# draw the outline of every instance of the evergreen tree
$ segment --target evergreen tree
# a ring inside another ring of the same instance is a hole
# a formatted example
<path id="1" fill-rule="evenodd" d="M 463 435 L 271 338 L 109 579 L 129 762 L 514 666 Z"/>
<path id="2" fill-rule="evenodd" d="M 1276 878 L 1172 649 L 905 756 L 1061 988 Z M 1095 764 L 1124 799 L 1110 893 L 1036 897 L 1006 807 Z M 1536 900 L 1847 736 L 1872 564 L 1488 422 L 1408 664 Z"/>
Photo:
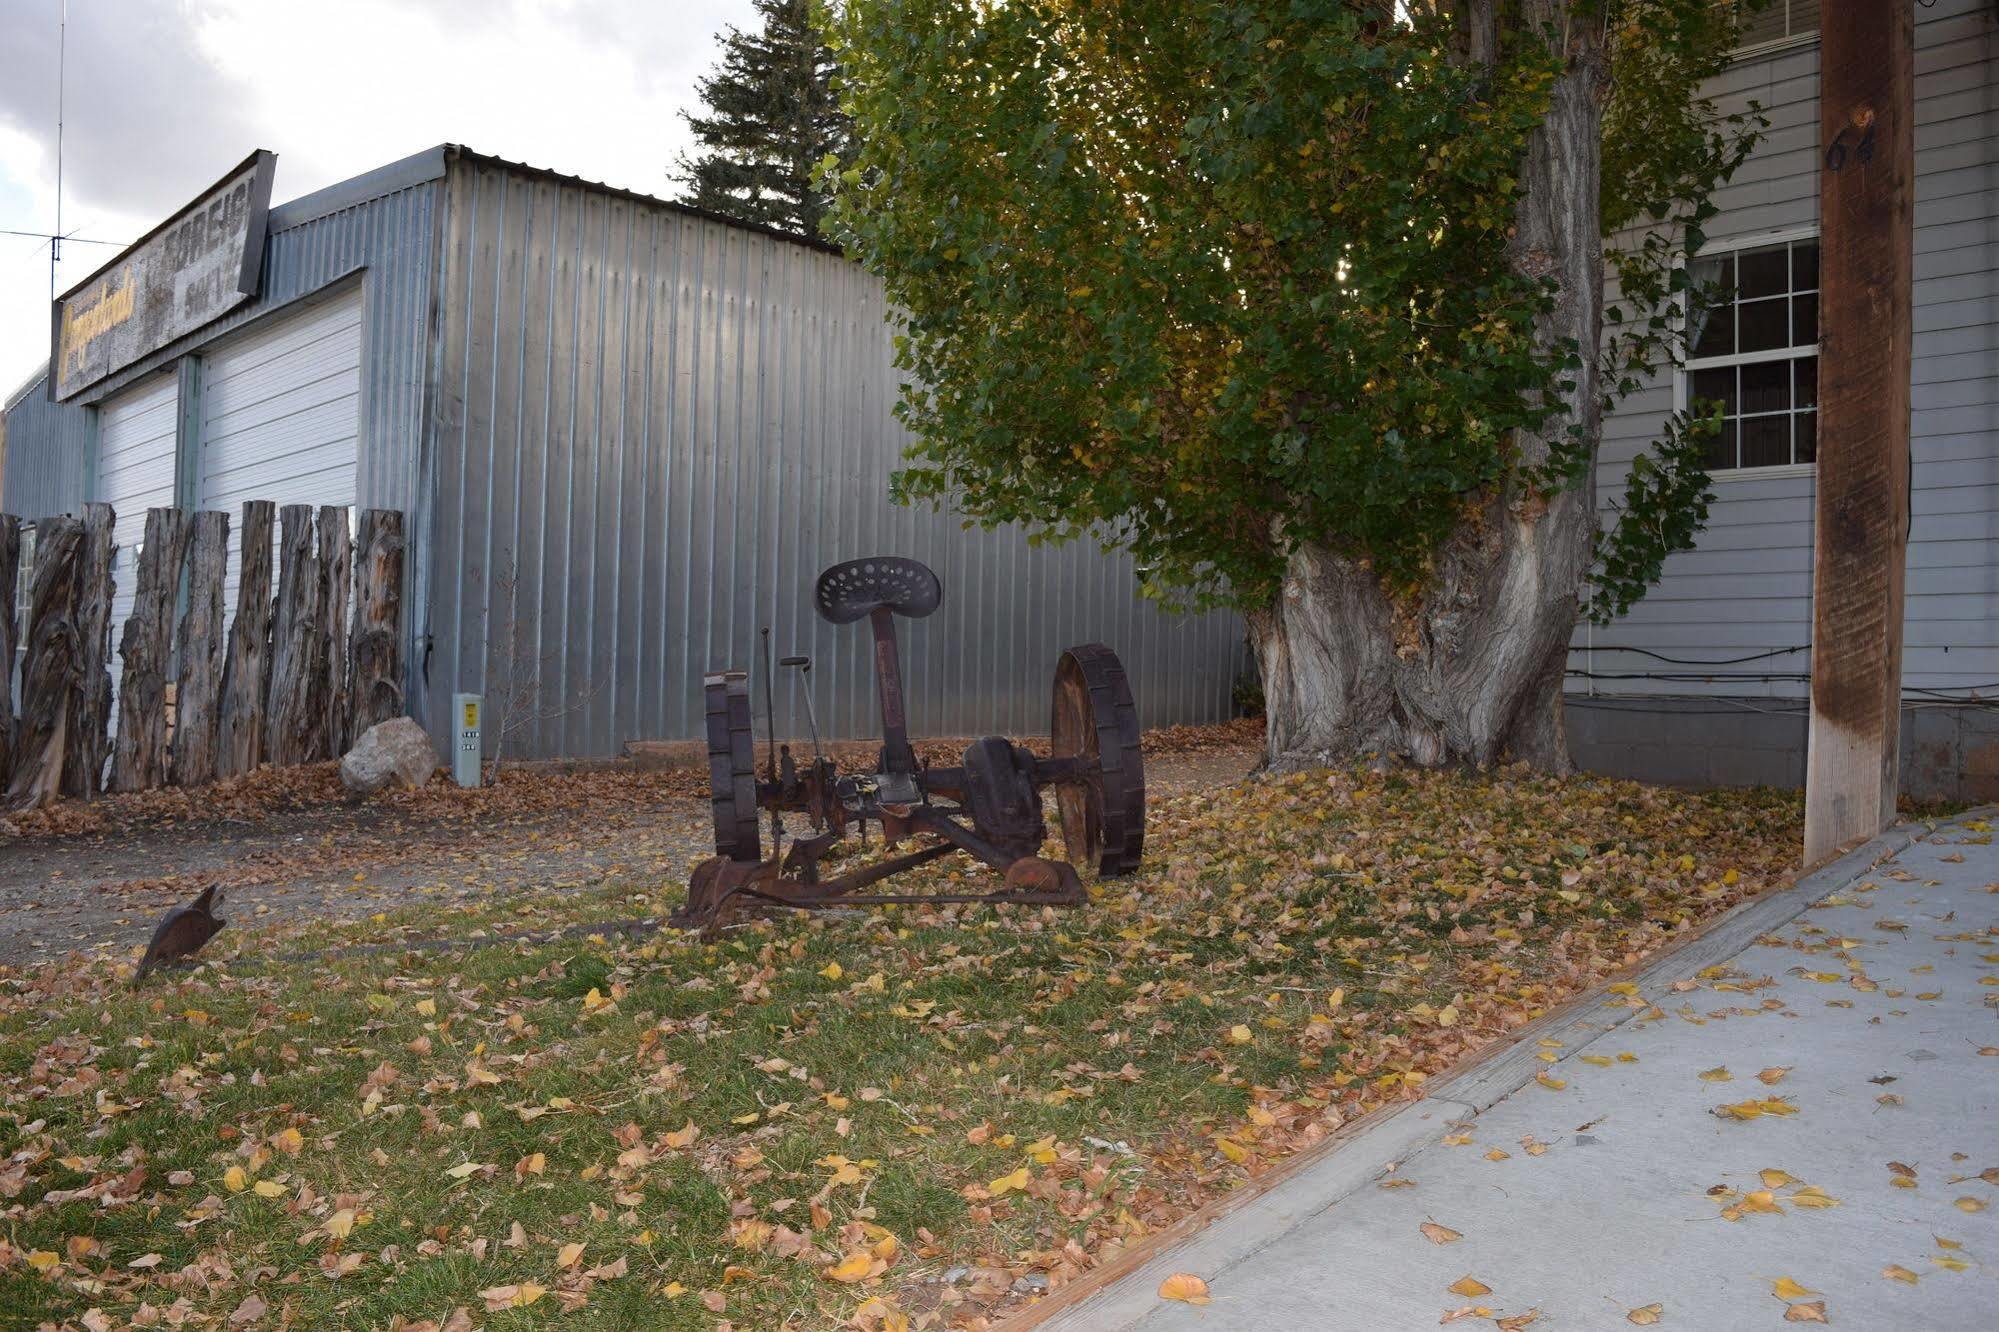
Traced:
<path id="1" fill-rule="evenodd" d="M 851 130 L 832 87 L 836 64 L 811 18 L 811 0 L 752 0 L 763 24 L 760 33 L 731 28 L 723 40 L 723 57 L 715 73 L 697 84 L 708 114 L 684 113 L 702 151 L 680 159 L 679 175 L 688 187 L 683 201 L 713 212 L 806 235 L 817 235 L 829 196 L 812 185 L 812 169 L 829 153 L 845 158 Z"/>

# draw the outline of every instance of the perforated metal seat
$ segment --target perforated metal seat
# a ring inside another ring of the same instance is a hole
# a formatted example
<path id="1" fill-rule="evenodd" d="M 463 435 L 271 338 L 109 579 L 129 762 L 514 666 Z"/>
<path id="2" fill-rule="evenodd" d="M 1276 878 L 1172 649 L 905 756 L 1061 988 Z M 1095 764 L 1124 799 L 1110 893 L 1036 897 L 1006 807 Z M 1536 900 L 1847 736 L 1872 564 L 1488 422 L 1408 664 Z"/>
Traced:
<path id="1" fill-rule="evenodd" d="M 921 562 L 907 557 L 877 556 L 843 562 L 827 568 L 817 579 L 814 592 L 815 607 L 822 618 L 833 624 L 846 624 L 863 619 L 882 606 L 897 615 L 920 619 L 933 613 L 941 603 L 942 586 L 934 572 Z"/>

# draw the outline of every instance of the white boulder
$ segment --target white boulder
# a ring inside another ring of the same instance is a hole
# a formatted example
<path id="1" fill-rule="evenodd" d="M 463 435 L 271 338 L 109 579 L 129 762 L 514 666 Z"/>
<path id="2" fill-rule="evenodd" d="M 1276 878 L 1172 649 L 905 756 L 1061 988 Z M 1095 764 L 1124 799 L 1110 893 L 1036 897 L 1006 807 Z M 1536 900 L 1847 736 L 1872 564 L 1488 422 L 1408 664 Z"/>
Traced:
<path id="1" fill-rule="evenodd" d="M 437 768 L 437 755 L 428 733 L 415 720 L 402 716 L 379 723 L 366 731 L 341 760 L 340 773 L 343 786 L 357 794 L 372 794 L 398 782 L 412 788 L 424 786 Z"/>

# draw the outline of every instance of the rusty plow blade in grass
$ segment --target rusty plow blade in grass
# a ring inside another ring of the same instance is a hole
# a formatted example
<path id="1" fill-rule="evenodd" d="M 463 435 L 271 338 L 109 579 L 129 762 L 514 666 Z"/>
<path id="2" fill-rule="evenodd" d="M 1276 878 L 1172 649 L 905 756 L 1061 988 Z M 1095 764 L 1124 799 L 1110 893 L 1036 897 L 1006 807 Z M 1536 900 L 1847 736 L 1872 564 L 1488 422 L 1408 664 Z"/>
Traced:
<path id="1" fill-rule="evenodd" d="M 671 922 L 683 928 L 712 929 L 747 907 L 815 908 L 946 903 L 1079 904 L 1086 899 L 1078 869 L 1108 877 L 1133 872 L 1143 856 L 1145 796 L 1139 725 L 1129 681 L 1115 652 L 1099 643 L 1073 647 L 1061 655 L 1054 678 L 1050 757 L 1044 759 L 1000 736 L 986 736 L 969 745 L 957 767 L 919 765 L 907 733 L 894 619 L 928 617 L 942 603 L 941 583 L 930 569 L 914 559 L 880 556 L 834 564 L 816 580 L 813 603 L 821 617 L 836 626 L 867 620 L 874 640 L 875 685 L 883 722 L 878 770 L 843 774 L 821 751 L 810 691 L 810 658 L 786 657 L 777 665 L 798 671 L 805 693 L 814 754 L 804 767 L 775 738 L 769 632 L 764 630 L 764 692 L 768 721 L 764 770 L 758 774 L 749 679 L 743 671 L 722 671 L 704 677 L 715 856 L 693 870 L 686 902 Z M 902 872 L 961 852 L 1002 873 L 1002 885 L 992 891 L 897 893 L 863 891 Z M 868 822 L 878 824 L 888 856 L 826 878 L 820 862 L 852 834 L 865 843 Z M 1067 860 L 1051 860 L 1038 854 L 1047 835 L 1042 793 L 1054 791 Z M 786 844 L 786 814 L 804 814 L 813 831 Z"/>

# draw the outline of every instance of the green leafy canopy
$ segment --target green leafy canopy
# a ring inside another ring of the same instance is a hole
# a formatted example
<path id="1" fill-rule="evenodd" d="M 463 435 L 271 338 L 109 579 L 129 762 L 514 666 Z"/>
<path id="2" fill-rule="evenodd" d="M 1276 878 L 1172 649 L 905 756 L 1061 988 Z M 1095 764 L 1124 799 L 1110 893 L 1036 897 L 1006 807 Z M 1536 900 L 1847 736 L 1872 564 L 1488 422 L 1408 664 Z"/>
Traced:
<path id="1" fill-rule="evenodd" d="M 919 441 L 897 482 L 899 498 L 947 501 L 977 523 L 1021 522 L 1040 537 L 1093 535 L 1137 554 L 1152 592 L 1184 591 L 1197 603 L 1269 604 L 1292 546 L 1305 541 L 1369 560 L 1395 585 L 1420 585 L 1431 553 L 1488 490 L 1520 472 L 1512 437 L 1548 421 L 1551 388 L 1574 360 L 1535 354 L 1530 329 L 1548 294 L 1507 260 L 1520 161 L 1558 73 L 1548 42 L 1510 33 L 1490 74 L 1456 59 L 1450 22 L 1421 12 L 1403 22 L 1340 0 L 1254 0 L 1224 4 L 859 0 L 828 19 L 857 133 L 856 154 L 835 179 L 835 230 L 857 259 L 880 274 L 905 321 L 897 346 L 909 382 L 898 410 Z M 1629 127 L 1647 136 L 1694 121 L 1689 84 L 1712 64 L 1717 11 L 1704 0 L 1615 5 L 1600 21 L 1671 11 L 1685 55 L 1630 66 L 1677 88 L 1647 99 Z M 1673 168 L 1638 153 L 1617 208 L 1674 230 L 1678 194 L 1711 192 L 1716 162 L 1686 148 Z M 1581 440 L 1529 483 L 1566 486 L 1585 474 L 1594 441 Z M 1670 263 L 1658 272 L 1655 306 L 1679 299 Z"/>

